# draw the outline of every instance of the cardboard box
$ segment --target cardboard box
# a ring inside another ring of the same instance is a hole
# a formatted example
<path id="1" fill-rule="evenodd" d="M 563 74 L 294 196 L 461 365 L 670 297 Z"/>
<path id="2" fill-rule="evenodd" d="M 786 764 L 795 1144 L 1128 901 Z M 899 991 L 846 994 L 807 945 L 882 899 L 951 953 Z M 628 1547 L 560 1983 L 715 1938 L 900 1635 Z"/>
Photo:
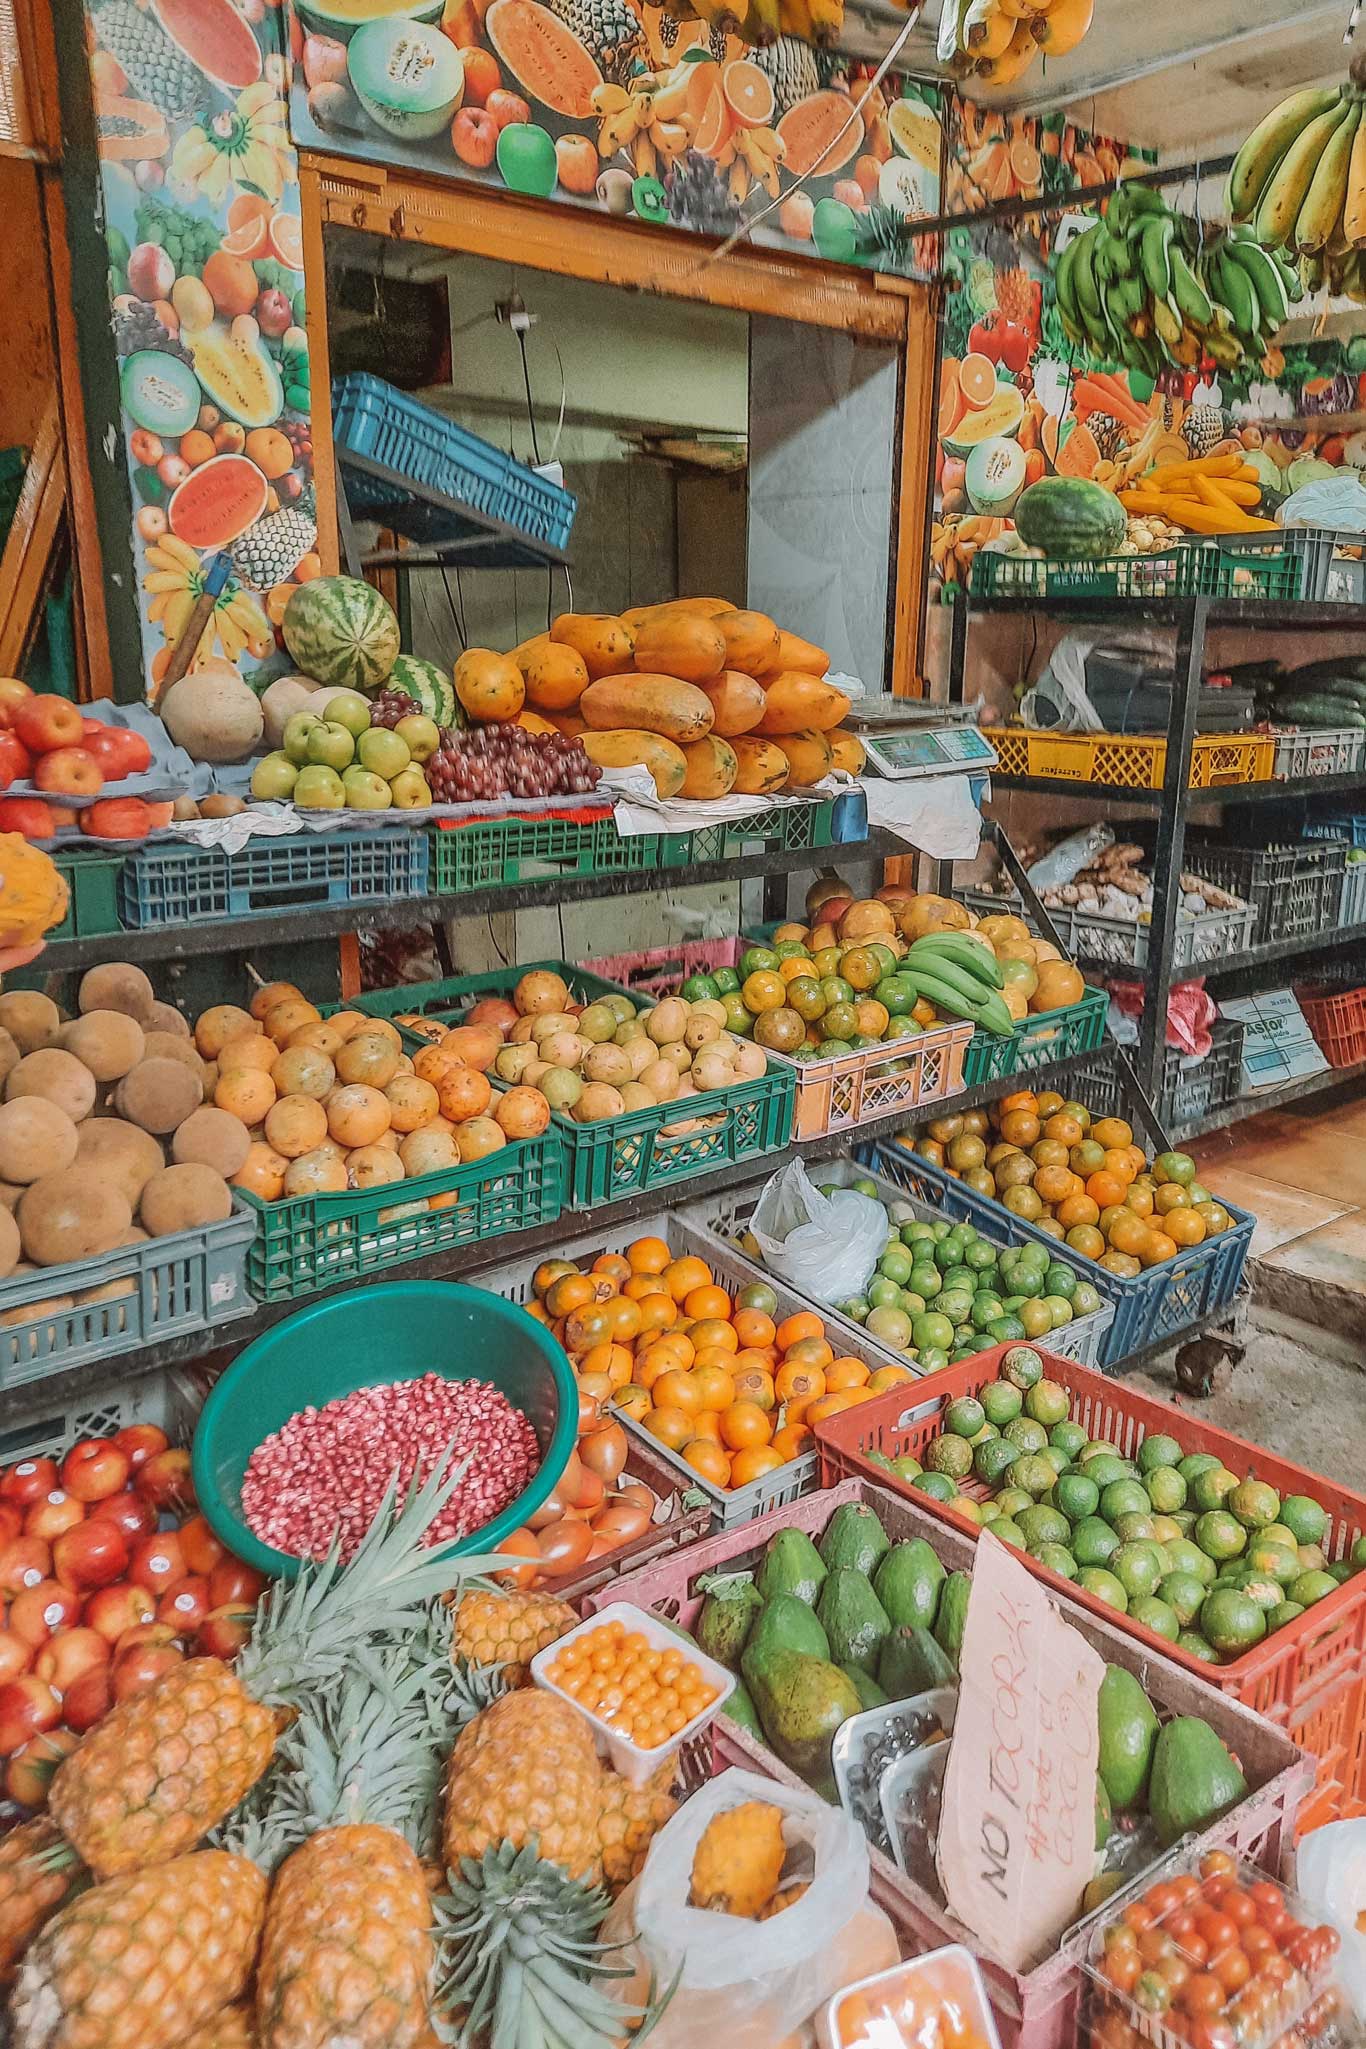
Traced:
<path id="1" fill-rule="evenodd" d="M 1245 1023 L 1242 1059 L 1243 1094 L 1250 1095 L 1327 1071 L 1330 1064 L 1311 1035 L 1308 1023 L 1292 991 L 1288 988 L 1220 1002 L 1222 1015 Z"/>

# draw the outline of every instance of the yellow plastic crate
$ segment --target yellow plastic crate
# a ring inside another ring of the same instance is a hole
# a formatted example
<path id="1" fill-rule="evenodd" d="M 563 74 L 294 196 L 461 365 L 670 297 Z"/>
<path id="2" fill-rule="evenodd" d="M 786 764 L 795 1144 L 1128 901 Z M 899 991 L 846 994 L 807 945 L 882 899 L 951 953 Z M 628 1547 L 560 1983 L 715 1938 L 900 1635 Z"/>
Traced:
<path id="1" fill-rule="evenodd" d="M 997 752 L 1000 775 L 1033 777 L 1136 789 L 1161 789 L 1164 780 L 1167 742 L 1164 738 L 1103 734 L 1072 734 L 989 728 L 983 731 Z M 1276 742 L 1265 735 L 1197 737 L 1194 743 L 1189 788 L 1202 789 L 1267 781 L 1272 777 Z"/>

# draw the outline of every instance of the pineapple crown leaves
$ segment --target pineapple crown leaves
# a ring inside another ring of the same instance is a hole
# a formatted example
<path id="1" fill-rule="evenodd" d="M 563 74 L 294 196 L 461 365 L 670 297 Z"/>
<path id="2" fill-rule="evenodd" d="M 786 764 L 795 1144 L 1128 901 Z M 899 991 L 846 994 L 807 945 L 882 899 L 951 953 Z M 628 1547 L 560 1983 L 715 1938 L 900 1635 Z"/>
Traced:
<path id="1" fill-rule="evenodd" d="M 630 2023 L 633 2043 L 642 2042 L 661 2018 L 679 1979 L 658 1998 L 653 1977 L 643 2009 L 607 1999 L 592 1980 L 629 1977 L 631 1966 L 611 1961 L 622 1946 L 598 1944 L 596 1937 L 608 1910 L 606 1894 L 569 1877 L 560 1867 L 541 1860 L 534 1840 L 519 1850 L 506 1842 L 448 1873 L 448 1893 L 433 1900 L 439 1974 L 438 2003 L 447 2010 L 463 2009 L 460 2049 L 519 2049 L 528 2041 L 550 2049 L 610 2049 Z"/>
<path id="2" fill-rule="evenodd" d="M 326 1827 L 361 1822 L 391 1827 L 420 1851 L 430 1841 L 448 1732 L 444 1715 L 431 1713 L 425 1670 L 401 1652 L 378 1658 L 362 1657 L 336 1690 L 308 1702 L 281 1742 L 278 1809 L 298 1817 L 302 1836 Z"/>
<path id="3" fill-rule="evenodd" d="M 238 1658 L 237 1677 L 248 1692 L 264 1703 L 292 1706 L 308 1693 L 334 1683 L 355 1664 L 360 1644 L 390 1641 L 426 1626 L 425 1604 L 437 1595 L 507 1564 L 502 1553 L 452 1555 L 447 1549 L 424 1549 L 424 1539 L 468 1471 L 468 1458 L 442 1477 L 448 1454 L 436 1460 L 425 1483 L 414 1480 L 401 1507 L 397 1508 L 398 1485 L 395 1477 L 352 1560 L 344 1566 L 336 1543 L 322 1562 L 304 1561 L 293 1581 L 276 1580 L 260 1603 L 251 1639 Z"/>

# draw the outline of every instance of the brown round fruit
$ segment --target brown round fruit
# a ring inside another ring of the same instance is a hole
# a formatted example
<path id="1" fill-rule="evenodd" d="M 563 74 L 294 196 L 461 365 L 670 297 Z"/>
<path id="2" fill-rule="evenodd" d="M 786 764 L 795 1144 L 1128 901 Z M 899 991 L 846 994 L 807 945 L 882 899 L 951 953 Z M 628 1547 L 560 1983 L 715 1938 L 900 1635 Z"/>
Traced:
<path id="1" fill-rule="evenodd" d="M 151 1134 L 139 1127 L 116 1117 L 99 1117 L 86 1120 L 77 1131 L 76 1163 L 95 1179 L 108 1181 L 122 1192 L 131 1207 L 135 1209 L 147 1180 L 164 1165 L 161 1146 Z"/>
<path id="2" fill-rule="evenodd" d="M 78 1008 L 82 1014 L 95 1010 L 112 1009 L 133 1017 L 144 1026 L 149 1022 L 155 997 L 151 982 L 141 969 L 128 963 L 109 963 L 89 969 L 81 981 L 78 994 Z"/>
<path id="3" fill-rule="evenodd" d="M 51 999 L 36 991 L 0 992 L 0 1025 L 13 1039 L 22 1055 L 55 1043 L 59 1037 L 62 1024 L 61 1013 Z"/>
<path id="4" fill-rule="evenodd" d="M 28 1188 L 19 1203 L 17 1217 L 25 1256 L 39 1266 L 54 1266 L 99 1256 L 121 1244 L 132 1223 L 132 1208 L 119 1188 L 108 1182 L 95 1181 L 86 1167 L 74 1166 L 43 1175 Z"/>
<path id="5" fill-rule="evenodd" d="M 119 1080 L 145 1056 L 145 1033 L 135 1018 L 116 1010 L 88 1011 L 64 1027 L 60 1043 L 63 1049 L 82 1063 L 99 1083 Z"/>
<path id="6" fill-rule="evenodd" d="M 70 1166 L 78 1154 L 78 1129 L 65 1112 L 42 1096 L 25 1096 L 0 1106 L 0 1177 L 7 1182 L 30 1185 L 44 1175 Z"/>
<path id="7" fill-rule="evenodd" d="M 167 1166 L 151 1177 L 143 1191 L 139 1209 L 141 1223 L 153 1237 L 161 1237 L 177 1231 L 196 1228 L 225 1219 L 231 1212 L 231 1194 L 224 1177 L 205 1164 L 194 1162 Z"/>
<path id="8" fill-rule="evenodd" d="M 172 1162 L 177 1165 L 198 1164 L 209 1168 L 226 1180 L 238 1171 L 245 1162 L 251 1143 L 247 1129 L 231 1114 L 212 1106 L 200 1106 L 174 1132 L 170 1147 Z"/>
<path id="9" fill-rule="evenodd" d="M 41 1097 L 62 1110 L 75 1124 L 87 1117 L 94 1105 L 96 1093 L 95 1077 L 76 1056 L 57 1047 L 48 1047 L 23 1057 L 11 1072 L 5 1084 L 6 1101 L 29 1096 Z"/>
<path id="10" fill-rule="evenodd" d="M 201 1104 L 204 1094 L 203 1082 L 179 1059 L 155 1058 L 143 1061 L 119 1082 L 114 1099 L 118 1113 L 143 1129 L 159 1136 L 168 1136 Z"/>
<path id="11" fill-rule="evenodd" d="M 776 1009 L 762 1012 L 755 1021 L 754 1042 L 767 1050 L 791 1052 L 800 1046 L 806 1035 L 806 1023 L 796 1010 L 785 1005 Z"/>

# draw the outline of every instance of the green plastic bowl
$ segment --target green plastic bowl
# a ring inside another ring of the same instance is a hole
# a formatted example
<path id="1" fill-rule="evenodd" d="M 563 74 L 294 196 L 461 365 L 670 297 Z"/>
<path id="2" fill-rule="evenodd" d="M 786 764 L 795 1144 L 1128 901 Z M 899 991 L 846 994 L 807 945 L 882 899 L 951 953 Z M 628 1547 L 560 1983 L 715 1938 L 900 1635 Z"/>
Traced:
<path id="1" fill-rule="evenodd" d="M 578 1392 L 569 1360 L 547 1330 L 518 1307 L 489 1292 L 454 1283 L 407 1281 L 374 1286 L 305 1308 L 251 1343 L 217 1381 L 206 1400 L 192 1443 L 192 1471 L 199 1506 L 216 1535 L 236 1556 L 270 1576 L 293 1578 L 301 1561 L 257 1539 L 241 1516 L 241 1486 L 250 1458 L 261 1442 L 305 1406 L 319 1406 L 362 1388 L 415 1378 L 431 1370 L 452 1381 L 484 1380 L 492 1382 L 532 1422 L 543 1459 L 529 1486 L 493 1520 L 446 1550 L 486 1552 L 523 1523 L 546 1499 L 564 1470 L 577 1438 Z"/>

